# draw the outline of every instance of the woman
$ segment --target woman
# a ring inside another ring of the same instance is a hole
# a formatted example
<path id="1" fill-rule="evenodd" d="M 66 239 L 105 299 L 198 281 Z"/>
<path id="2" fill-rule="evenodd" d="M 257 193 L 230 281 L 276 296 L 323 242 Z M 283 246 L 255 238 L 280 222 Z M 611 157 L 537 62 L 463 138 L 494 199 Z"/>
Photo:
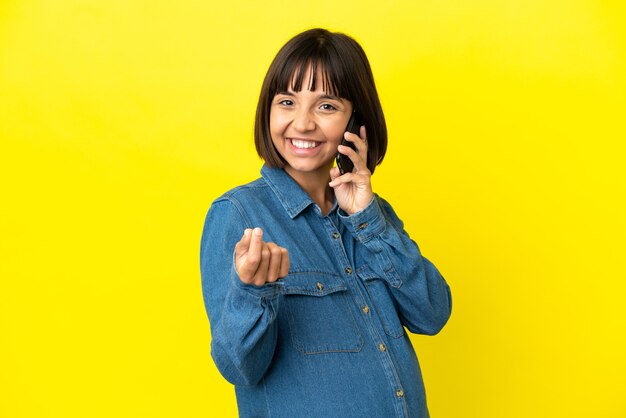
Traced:
<path id="1" fill-rule="evenodd" d="M 231 190 L 213 202 L 206 219 L 201 246 L 201 261 L 203 293 L 212 333 L 212 357 L 223 376 L 235 385 L 240 417 L 428 417 L 428 412 L 419 364 L 405 329 L 415 333 L 434 335 L 447 323 L 451 308 L 450 289 L 435 267 L 423 257 L 389 204 L 372 192 L 370 177 L 385 155 L 387 140 L 386 125 L 368 60 L 357 42 L 343 34 L 313 28 L 294 37 L 278 53 L 270 67 L 263 84 L 256 115 L 255 142 L 258 153 L 265 162 L 258 180 Z M 354 171 L 343 174 L 333 164 L 338 151 L 354 163 Z M 352 115 L 363 121 L 359 135 L 345 131 Z M 354 145 L 355 150 L 340 144 L 342 138 Z"/>

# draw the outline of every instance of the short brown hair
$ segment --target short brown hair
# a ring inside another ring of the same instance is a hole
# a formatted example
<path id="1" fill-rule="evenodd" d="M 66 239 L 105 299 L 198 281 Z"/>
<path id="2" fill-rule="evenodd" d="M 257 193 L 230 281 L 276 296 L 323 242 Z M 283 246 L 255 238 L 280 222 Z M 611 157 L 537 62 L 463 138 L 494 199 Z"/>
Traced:
<path id="1" fill-rule="evenodd" d="M 288 91 L 290 86 L 296 92 L 301 91 L 306 69 L 310 67 L 311 80 L 309 88 L 315 90 L 317 68 L 321 69 L 323 89 L 328 93 L 351 101 L 355 110 L 366 127 L 368 146 L 367 167 L 373 173 L 376 166 L 382 162 L 387 148 L 387 130 L 384 116 L 368 60 L 362 48 L 353 38 L 341 33 L 334 33 L 324 29 L 317 28 L 300 33 L 287 42 L 279 51 L 269 68 L 263 83 L 257 107 L 254 132 L 255 144 L 259 156 L 271 167 L 283 167 L 286 163 L 274 146 L 269 127 L 271 103 L 275 95 L 280 92 Z"/>

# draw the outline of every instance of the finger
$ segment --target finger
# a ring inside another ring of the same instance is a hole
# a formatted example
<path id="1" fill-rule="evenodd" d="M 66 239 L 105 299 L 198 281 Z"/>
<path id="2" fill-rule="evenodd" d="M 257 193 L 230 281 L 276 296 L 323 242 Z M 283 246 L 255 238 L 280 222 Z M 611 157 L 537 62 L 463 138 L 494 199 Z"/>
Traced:
<path id="1" fill-rule="evenodd" d="M 355 168 L 356 168 L 356 172 L 363 172 L 368 170 L 366 165 L 361 155 L 349 147 L 342 145 L 338 145 L 338 151 L 343 154 L 349 157 L 353 163 Z"/>
<path id="2" fill-rule="evenodd" d="M 280 272 L 282 252 L 280 247 L 274 243 L 268 243 L 267 245 L 270 251 L 270 261 L 268 267 L 266 282 L 275 282 L 279 276 Z"/>
<path id="3" fill-rule="evenodd" d="M 265 243 L 260 251 L 261 256 L 261 260 L 259 264 L 256 272 L 252 281 L 253 284 L 257 286 L 262 286 L 266 283 L 268 270 L 269 265 L 271 257 L 271 253 L 269 249 Z"/>
<path id="4" fill-rule="evenodd" d="M 341 176 L 334 179 L 330 182 L 329 181 L 329 186 L 334 188 L 342 184 L 348 183 L 352 182 L 354 173 L 346 173 Z"/>
<path id="5" fill-rule="evenodd" d="M 362 159 L 367 163 L 367 152 L 368 148 L 367 139 L 367 131 L 364 124 L 359 127 L 359 135 L 354 134 L 349 138 L 344 135 L 345 138 L 355 144 L 357 152 Z"/>
<path id="6" fill-rule="evenodd" d="M 365 148 L 362 155 L 362 159 L 363 159 L 366 166 L 367 168 L 369 157 L 368 158 L 369 148 L 369 144 L 367 136 L 367 133 L 365 125 L 362 125 L 360 129 L 360 136 L 365 144 Z M 368 169 L 369 171 L 369 166 Z"/>
<path id="7" fill-rule="evenodd" d="M 358 186 L 363 186 L 369 183 L 370 174 L 361 173 L 347 173 L 333 180 L 329 184 L 330 187 L 336 187 L 342 184 L 353 183 Z"/>
<path id="8" fill-rule="evenodd" d="M 236 256 L 239 257 L 243 255 L 248 251 L 250 243 L 250 239 L 252 234 L 252 229 L 248 228 L 247 227 L 244 231 L 243 235 L 239 242 L 236 244 L 235 249 Z"/>
<path id="9" fill-rule="evenodd" d="M 330 176 L 331 180 L 332 180 L 340 176 L 341 174 L 339 168 L 335 166 L 336 167 L 331 168 L 330 172 Z"/>
<path id="10" fill-rule="evenodd" d="M 355 144 L 357 151 L 360 155 L 367 155 L 367 140 L 365 136 L 360 136 L 356 134 L 349 132 L 345 132 L 344 137 L 346 140 Z M 363 133 L 364 126 L 361 126 Z"/>
<path id="11" fill-rule="evenodd" d="M 285 277 L 287 276 L 289 272 L 290 264 L 289 254 L 287 249 L 281 247 L 281 263 L 279 277 Z"/>
<path id="12" fill-rule="evenodd" d="M 261 228 L 257 227 L 252 232 L 250 240 L 249 251 L 250 255 L 258 255 L 260 260 L 260 252 L 263 246 L 263 232 Z"/>
<path id="13" fill-rule="evenodd" d="M 243 266 L 245 263 L 245 256 L 248 252 L 251 238 L 252 234 L 252 229 L 246 228 L 243 235 L 241 239 L 235 246 L 235 271 L 242 281 L 246 282 L 251 276 L 247 270 Z"/>
<path id="14" fill-rule="evenodd" d="M 241 278 L 247 282 L 255 278 L 260 264 L 262 260 L 262 256 L 261 252 L 263 245 L 261 228 L 255 228 L 250 234 L 251 236 L 248 251 L 246 252 L 241 264 L 238 268 L 239 273 Z"/>

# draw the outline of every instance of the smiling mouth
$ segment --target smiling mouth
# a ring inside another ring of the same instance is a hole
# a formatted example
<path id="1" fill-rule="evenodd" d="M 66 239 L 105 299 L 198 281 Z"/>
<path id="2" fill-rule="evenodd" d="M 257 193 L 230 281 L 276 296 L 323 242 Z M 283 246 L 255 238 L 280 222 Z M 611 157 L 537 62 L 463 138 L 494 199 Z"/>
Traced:
<path id="1" fill-rule="evenodd" d="M 289 140 L 294 147 L 300 149 L 309 149 L 318 147 L 321 143 L 321 142 L 296 139 L 290 138 Z"/>

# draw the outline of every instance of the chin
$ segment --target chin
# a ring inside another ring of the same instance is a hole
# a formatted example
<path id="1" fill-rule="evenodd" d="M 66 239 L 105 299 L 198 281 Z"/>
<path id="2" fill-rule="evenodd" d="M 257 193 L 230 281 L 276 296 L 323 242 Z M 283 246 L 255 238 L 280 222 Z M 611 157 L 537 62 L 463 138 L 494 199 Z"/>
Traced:
<path id="1" fill-rule="evenodd" d="M 309 172 L 314 172 L 325 169 L 327 165 L 329 171 L 332 164 L 326 163 L 327 164 L 308 162 L 299 162 L 291 163 L 287 160 L 287 165 L 293 170 L 304 173 Z"/>
<path id="2" fill-rule="evenodd" d="M 319 166 L 308 164 L 288 164 L 291 169 L 300 172 L 311 172 L 315 171 L 320 168 Z"/>

